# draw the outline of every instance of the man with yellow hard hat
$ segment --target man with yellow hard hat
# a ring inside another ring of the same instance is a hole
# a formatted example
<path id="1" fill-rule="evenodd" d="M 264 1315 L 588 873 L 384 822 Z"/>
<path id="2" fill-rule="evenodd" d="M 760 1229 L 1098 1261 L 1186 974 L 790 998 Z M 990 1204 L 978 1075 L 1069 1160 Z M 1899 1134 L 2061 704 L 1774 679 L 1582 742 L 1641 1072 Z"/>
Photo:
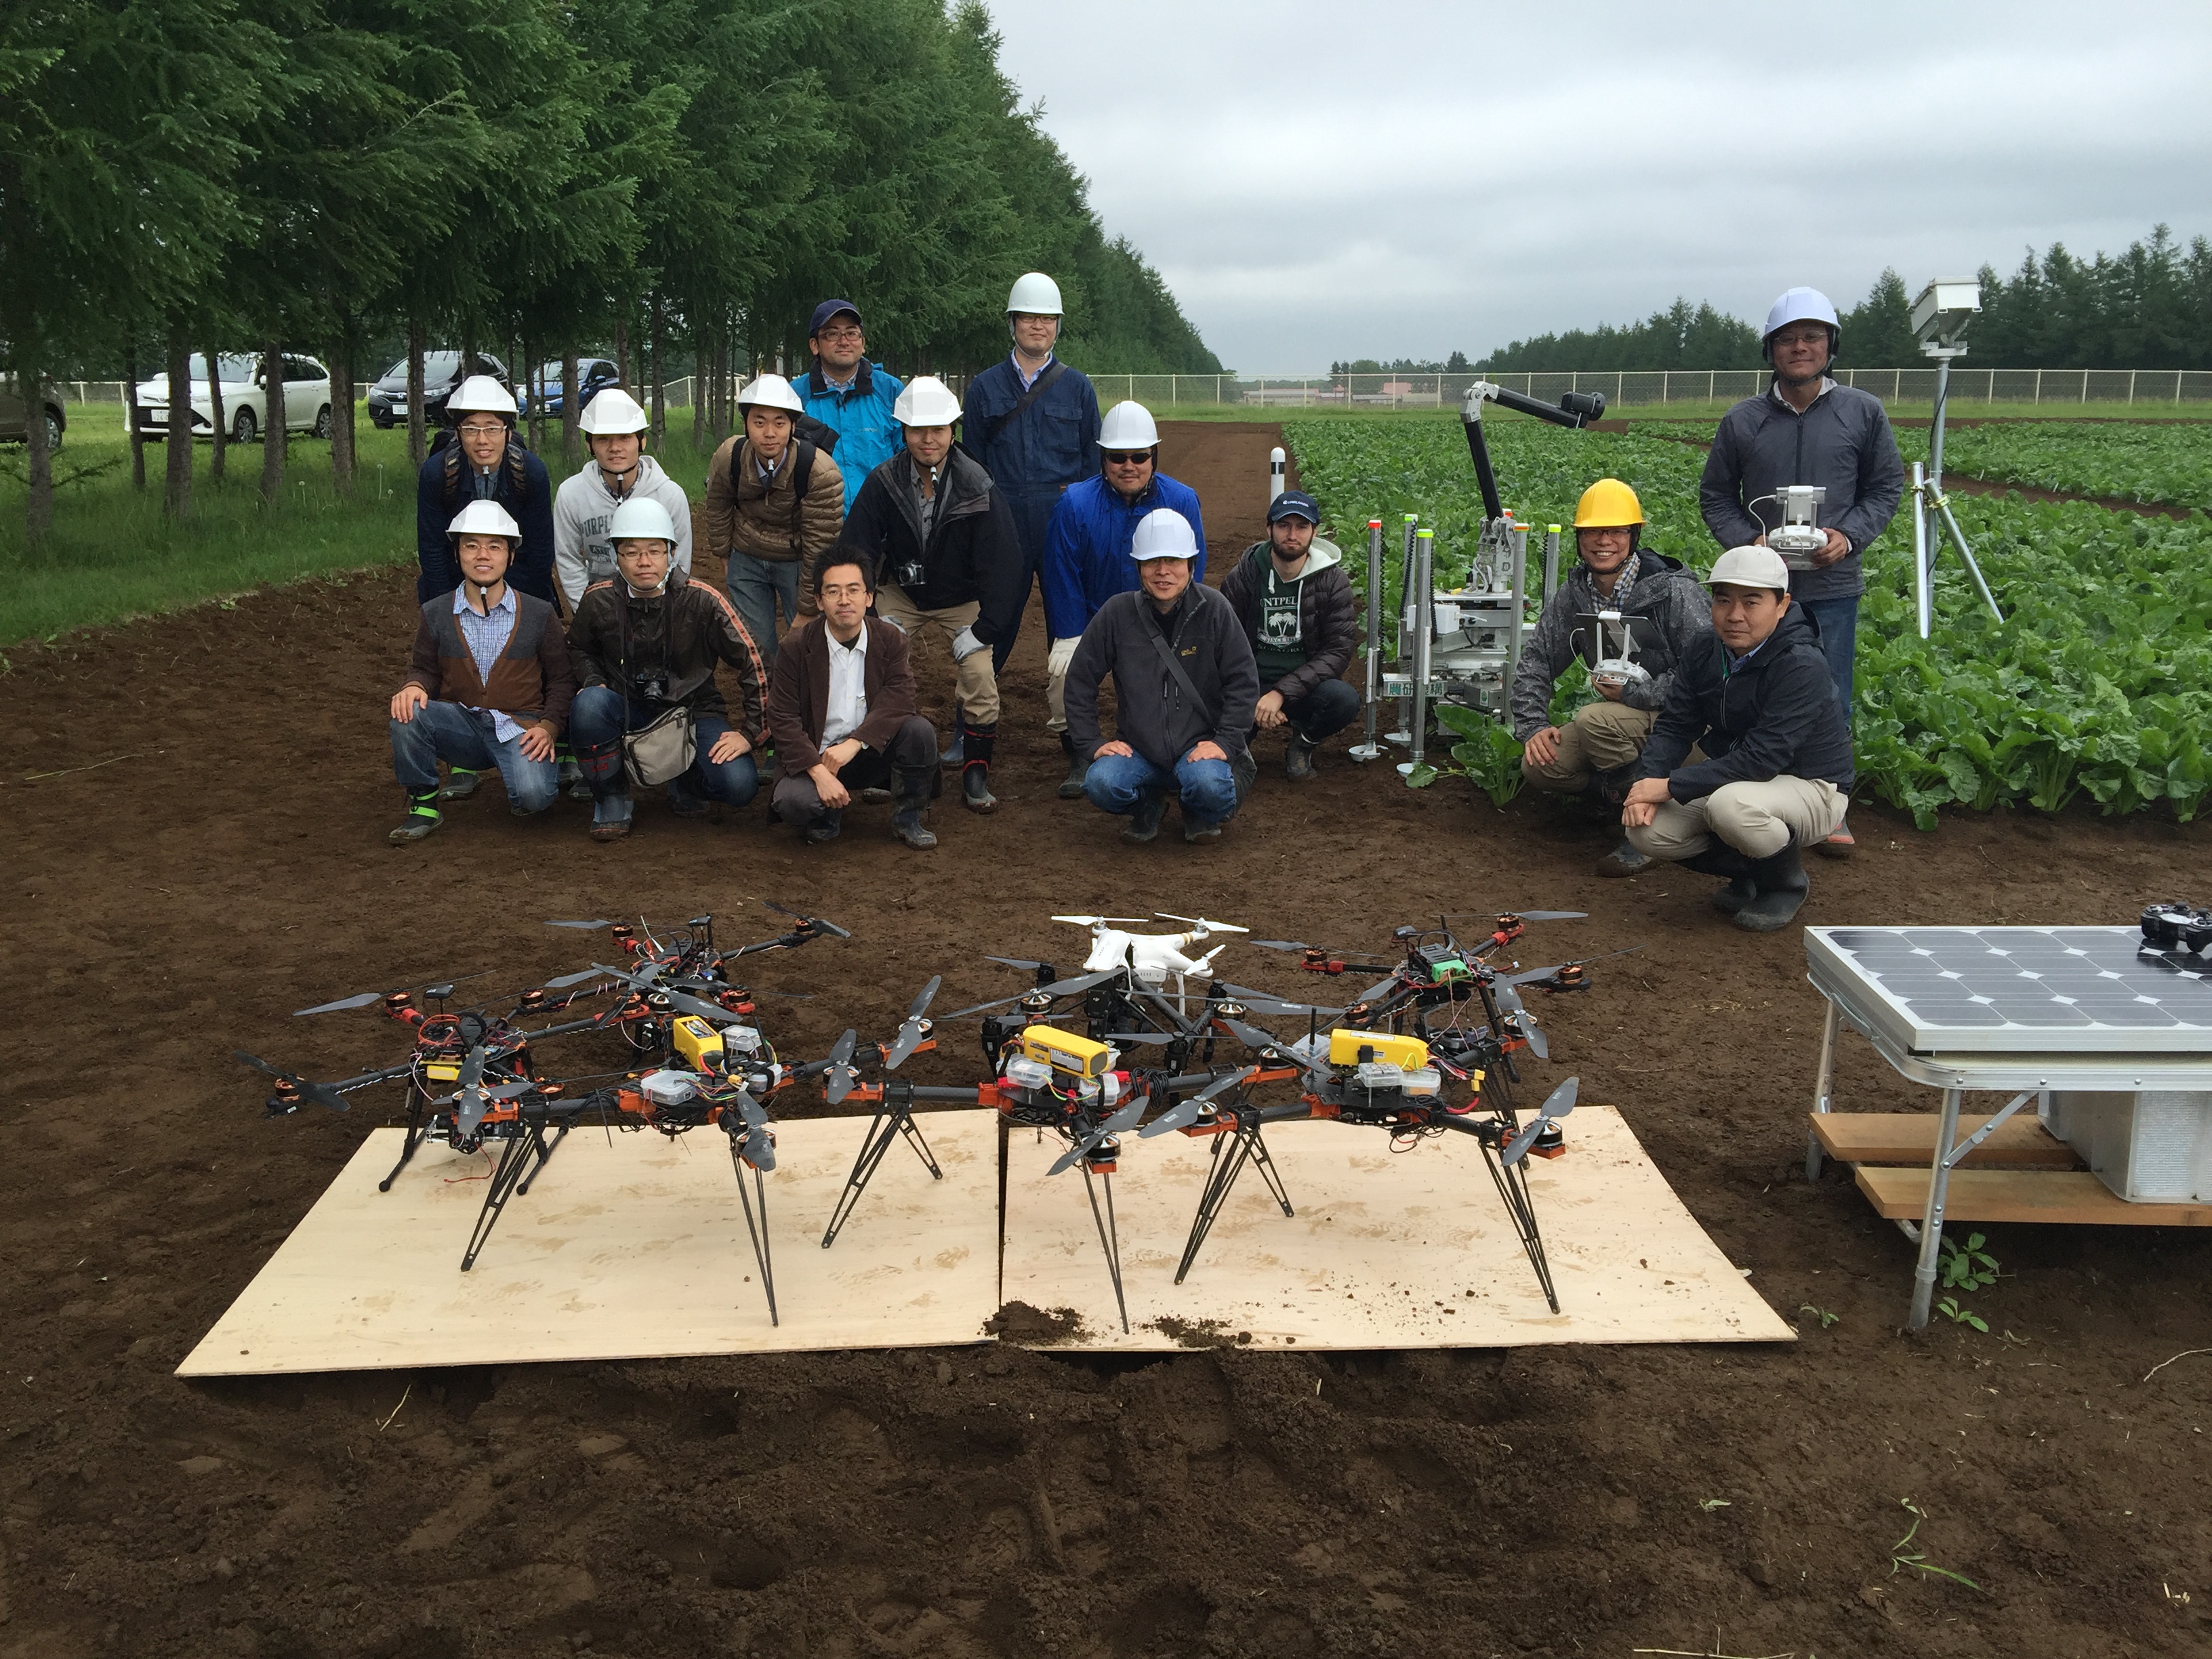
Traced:
<path id="1" fill-rule="evenodd" d="M 1645 518 L 1634 490 L 1621 480 L 1604 477 L 1583 492 L 1573 520 L 1578 562 L 1543 609 L 1534 634 L 1524 645 L 1510 699 L 1515 736 L 1524 744 L 1522 775 L 1532 788 L 1573 793 L 1594 788 L 1617 805 L 1667 696 L 1676 666 L 1695 643 L 1711 632 L 1710 597 L 1681 562 L 1640 545 Z M 1598 699 L 1579 708 L 1565 726 L 1550 724 L 1549 709 L 1558 679 L 1577 659 L 1589 667 Z M 1651 859 L 1625 839 L 1595 866 L 1601 876 L 1628 876 L 1648 866 Z"/>

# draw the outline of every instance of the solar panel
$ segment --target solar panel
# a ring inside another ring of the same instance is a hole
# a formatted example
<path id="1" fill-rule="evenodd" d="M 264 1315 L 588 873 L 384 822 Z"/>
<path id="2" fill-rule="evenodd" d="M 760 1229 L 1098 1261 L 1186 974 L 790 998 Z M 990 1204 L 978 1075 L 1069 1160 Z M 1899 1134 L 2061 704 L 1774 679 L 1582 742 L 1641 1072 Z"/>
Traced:
<path id="1" fill-rule="evenodd" d="M 1919 1053 L 1978 1052 L 2197 1054 L 2212 1052 L 2212 960 L 2185 951 L 2162 951 L 2146 945 L 2138 927 L 1840 927 L 1807 929 L 1808 963 L 1815 983 L 1883 1028 L 1884 1036 Z"/>

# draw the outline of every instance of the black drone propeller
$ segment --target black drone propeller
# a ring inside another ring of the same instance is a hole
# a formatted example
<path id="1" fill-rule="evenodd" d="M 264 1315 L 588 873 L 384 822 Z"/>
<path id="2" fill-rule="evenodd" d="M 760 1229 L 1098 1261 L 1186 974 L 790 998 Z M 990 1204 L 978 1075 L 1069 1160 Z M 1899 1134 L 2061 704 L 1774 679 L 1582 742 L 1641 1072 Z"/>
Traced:
<path id="1" fill-rule="evenodd" d="M 1506 910 L 1487 912 L 1445 913 L 1441 919 L 1446 921 L 1471 916 L 1494 920 L 1500 915 L 1514 915 L 1527 922 L 1536 922 L 1586 919 L 1589 913 L 1551 910 Z"/>
<path id="2" fill-rule="evenodd" d="M 1040 994 L 1054 998 L 1079 994 L 1127 971 L 1124 967 L 1117 966 L 1111 969 L 1063 980 L 1039 988 L 975 1005 L 944 1017 L 946 1021 L 961 1018 Z"/>
<path id="3" fill-rule="evenodd" d="M 234 1057 L 244 1064 L 290 1087 L 303 1097 L 331 1110 L 343 1113 L 349 1110 L 349 1105 L 333 1087 L 312 1081 L 243 1051 L 234 1051 Z"/>
<path id="4" fill-rule="evenodd" d="M 1579 1077 L 1569 1077 L 1546 1099 L 1535 1117 L 1520 1130 L 1499 1153 L 1500 1164 L 1510 1168 L 1522 1160 L 1548 1123 L 1571 1113 L 1578 1094 Z"/>
<path id="5" fill-rule="evenodd" d="M 442 1001 L 450 996 L 453 986 L 472 980 L 488 976 L 495 970 L 488 969 L 448 980 L 427 981 L 416 981 L 400 987 L 356 994 L 295 1011 L 293 1017 L 302 1017 L 363 1007 L 380 1001 L 402 991 L 420 989 L 435 1000 Z"/>
<path id="6" fill-rule="evenodd" d="M 1148 1138 L 1183 1128 L 1199 1119 L 1203 1106 L 1224 1092 L 1249 1082 L 1262 1068 L 1254 1066 L 1217 1079 L 1201 1091 L 1173 1105 L 1169 1110 L 1139 1131 L 1140 1138 Z"/>
<path id="7" fill-rule="evenodd" d="M 885 1055 L 884 1068 L 886 1073 L 894 1071 L 913 1054 L 925 1034 L 928 1023 L 923 1017 L 941 985 L 941 975 L 933 975 L 909 1006 L 908 1013 Z"/>
<path id="8" fill-rule="evenodd" d="M 771 910 L 799 921 L 810 924 L 821 931 L 839 938 L 848 939 L 852 937 L 850 932 L 823 918 L 807 915 L 765 899 L 760 899 L 760 902 Z"/>
<path id="9" fill-rule="evenodd" d="M 1048 1170 L 1048 1176 L 1057 1176 L 1088 1157 L 1090 1153 L 1106 1140 L 1135 1126 L 1141 1119 L 1150 1102 L 1149 1095 L 1139 1092 L 1101 1124 L 1090 1135 L 1079 1139 Z"/>
<path id="10" fill-rule="evenodd" d="M 1548 1059 L 1548 1041 L 1533 1013 L 1526 1007 L 1510 980 L 1496 981 L 1492 988 L 1493 999 L 1513 1028 L 1527 1042 L 1531 1051 L 1540 1059 Z"/>
<path id="11" fill-rule="evenodd" d="M 1264 1057 L 1272 1054 L 1326 1082 L 1334 1080 L 1334 1073 L 1327 1067 L 1296 1052 L 1291 1045 L 1270 1033 L 1237 1020 L 1230 1019 L 1223 1021 L 1238 1039 Z"/>
<path id="12" fill-rule="evenodd" d="M 1272 1017 L 1294 1014 L 1312 1016 L 1322 1020 L 1333 1019 L 1346 1011 L 1340 1007 L 1324 1007 L 1309 1004 L 1291 1002 L 1259 990 L 1223 981 L 1222 986 L 1254 1012 Z"/>
<path id="13" fill-rule="evenodd" d="M 612 976 L 640 990 L 657 992 L 667 998 L 672 1009 L 711 1020 L 730 1022 L 736 1018 L 729 1009 L 718 1003 L 704 1000 L 658 982 L 655 976 L 665 967 L 655 964 L 649 972 L 634 973 L 599 964 L 597 970 Z"/>
<path id="14" fill-rule="evenodd" d="M 772 1171 L 775 1166 L 775 1146 L 765 1109 L 746 1090 L 739 1089 L 734 1104 L 744 1127 L 742 1135 L 732 1134 L 738 1155 L 758 1171 Z"/>

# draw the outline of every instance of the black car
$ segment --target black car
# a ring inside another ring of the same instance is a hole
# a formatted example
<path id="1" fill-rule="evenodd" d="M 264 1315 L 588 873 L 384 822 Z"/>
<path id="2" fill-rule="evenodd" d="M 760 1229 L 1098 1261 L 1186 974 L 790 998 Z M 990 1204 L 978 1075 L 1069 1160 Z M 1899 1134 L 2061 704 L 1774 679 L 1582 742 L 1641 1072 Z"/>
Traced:
<path id="1" fill-rule="evenodd" d="M 586 356 L 578 358 L 579 409 L 587 408 L 594 397 L 606 387 L 621 384 L 616 362 L 605 357 Z M 561 415 L 563 404 L 562 365 L 559 359 L 547 361 L 538 371 L 532 395 L 543 415 L 550 416 Z"/>
<path id="2" fill-rule="evenodd" d="M 461 353 L 457 350 L 428 350 L 423 357 L 424 416 L 426 425 L 435 426 L 443 421 L 446 401 L 464 378 Z M 408 365 L 404 357 L 396 363 L 368 391 L 366 400 L 370 420 L 378 429 L 387 429 L 407 420 Z M 512 392 L 512 383 L 505 366 L 491 354 L 477 352 L 478 372 L 489 374 Z"/>

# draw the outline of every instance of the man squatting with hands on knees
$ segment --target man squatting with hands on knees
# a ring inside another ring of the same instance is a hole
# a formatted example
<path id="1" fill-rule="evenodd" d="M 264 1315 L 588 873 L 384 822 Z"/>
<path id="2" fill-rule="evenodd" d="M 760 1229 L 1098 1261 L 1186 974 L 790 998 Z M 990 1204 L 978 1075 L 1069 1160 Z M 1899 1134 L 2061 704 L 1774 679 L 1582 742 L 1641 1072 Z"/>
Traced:
<path id="1" fill-rule="evenodd" d="M 1359 716 L 1362 694 L 1342 678 L 1358 647 L 1359 634 L 1356 605 L 1337 547 L 1316 534 L 1320 508 L 1309 495 L 1286 490 L 1268 508 L 1269 539 L 1254 545 L 1223 580 L 1220 592 L 1237 611 L 1255 659 L 1264 690 L 1255 708 L 1256 728 L 1285 732 L 1285 775 L 1294 781 L 1313 776 L 1312 757 L 1318 744 Z"/>

